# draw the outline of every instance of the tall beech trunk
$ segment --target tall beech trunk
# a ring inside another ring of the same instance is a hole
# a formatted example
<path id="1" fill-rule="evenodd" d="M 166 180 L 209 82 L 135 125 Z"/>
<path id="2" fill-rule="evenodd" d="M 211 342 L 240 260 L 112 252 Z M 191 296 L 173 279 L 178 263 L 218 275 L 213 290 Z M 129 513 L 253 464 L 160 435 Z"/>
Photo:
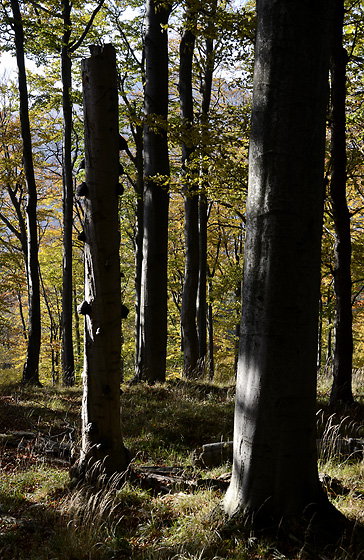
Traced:
<path id="1" fill-rule="evenodd" d="M 127 465 L 127 457 L 122 438 L 120 422 L 120 374 L 121 352 L 121 298 L 117 192 L 119 168 L 118 96 L 115 48 L 111 44 L 103 47 L 91 47 L 92 57 L 82 61 L 82 75 L 84 102 L 85 151 L 85 180 L 86 184 L 84 228 L 85 288 L 85 301 L 78 308 L 85 316 L 85 336 L 83 382 L 84 386 L 82 406 L 82 446 L 80 459 L 72 474 L 82 478 L 96 461 L 102 461 L 106 474 L 123 471 Z"/>
<path id="2" fill-rule="evenodd" d="M 333 34 L 333 43 L 331 61 L 331 116 L 332 120 L 331 133 L 331 178 L 330 189 L 335 230 L 334 261 L 335 322 L 335 340 L 333 356 L 333 383 L 330 398 L 330 404 L 342 403 L 349 404 L 354 402 L 352 391 L 352 363 L 353 347 L 352 324 L 351 283 L 351 248 L 350 215 L 346 199 L 346 106 L 346 74 L 347 54 L 342 41 L 344 14 L 344 0 L 336 0 L 334 4 L 335 8 Z"/>
<path id="3" fill-rule="evenodd" d="M 72 64 L 69 49 L 71 30 L 71 23 L 70 16 L 72 8 L 68 0 L 62 0 L 63 18 L 63 27 L 64 31 L 62 39 L 61 58 L 62 90 L 63 118 L 63 278 L 62 301 L 62 350 L 63 382 L 64 386 L 73 386 L 75 381 L 74 368 L 73 331 L 72 329 L 73 323 L 72 246 L 73 212 L 73 188 L 72 165 L 72 112 L 71 89 L 72 84 L 71 71 Z"/>
<path id="4" fill-rule="evenodd" d="M 78 315 L 77 305 L 76 288 L 74 284 L 73 289 L 73 307 L 75 319 L 75 342 L 77 359 L 79 360 L 81 356 L 81 343 L 80 326 L 79 313 Z"/>
<path id="5" fill-rule="evenodd" d="M 169 166 L 167 132 L 166 128 L 168 107 L 168 48 L 166 27 L 171 9 L 170 5 L 148 0 L 146 8 L 145 57 L 146 66 L 145 75 L 144 177 L 143 253 L 141 286 L 140 369 L 143 377 L 150 383 L 165 381 L 167 334 L 167 278 L 169 186 Z"/>
<path id="6" fill-rule="evenodd" d="M 200 367 L 206 369 L 207 349 L 207 253 L 207 236 L 208 206 L 206 192 L 206 178 L 208 171 L 203 163 L 201 168 L 202 182 L 202 187 L 199 194 L 198 209 L 198 219 L 199 271 L 197 301 L 197 325 L 199 352 L 199 359 Z M 207 38 L 205 44 L 206 65 L 202 82 L 201 126 L 202 130 L 201 141 L 201 146 L 199 146 L 204 154 L 204 146 L 208 145 L 210 141 L 208 131 L 208 117 L 210 108 L 214 62 L 214 47 L 212 38 Z"/>
<path id="7" fill-rule="evenodd" d="M 197 321 L 198 343 L 199 358 L 200 368 L 206 370 L 207 348 L 207 220 L 207 198 L 204 190 L 199 193 L 198 206 L 198 235 L 199 257 L 199 274 L 198 281 L 197 304 Z"/>
<path id="8" fill-rule="evenodd" d="M 300 517 L 306 509 L 309 520 L 316 510 L 329 504 L 320 486 L 317 469 L 316 444 L 316 369 L 318 306 L 320 289 L 320 256 L 323 204 L 325 128 L 329 58 L 329 22 L 331 14 L 331 0 L 317 0 L 313 13 L 311 4 L 300 0 L 257 0 L 257 30 L 250 148 L 246 235 L 242 299 L 242 314 L 234 430 L 234 454 L 232 480 L 224 500 L 225 511 L 230 516 L 245 514 L 253 517 L 256 523 L 281 522 L 283 518 Z"/>
<path id="9" fill-rule="evenodd" d="M 195 35 L 191 28 L 194 24 L 193 15 L 189 10 L 186 19 L 186 28 L 181 39 L 180 48 L 179 88 L 181 116 L 183 136 L 182 147 L 182 174 L 185 217 L 184 229 L 185 241 L 185 267 L 181 311 L 181 320 L 184 360 L 184 376 L 189 377 L 198 374 L 199 352 L 196 319 L 196 309 L 198 288 L 199 266 L 198 219 L 198 190 L 193 171 L 189 165 L 191 161 L 191 156 L 195 150 L 191 136 L 191 129 L 194 119 L 192 81 L 192 66 L 195 41 Z"/>
<path id="10" fill-rule="evenodd" d="M 143 130 L 141 126 L 137 126 L 135 134 L 136 152 L 135 158 L 136 172 L 135 190 L 136 196 L 136 218 L 135 241 L 135 370 L 134 381 L 140 381 L 142 377 L 141 364 L 141 340 L 140 336 L 141 322 L 141 284 L 142 270 L 143 248 L 143 226 L 144 204 L 144 191 L 143 168 Z"/>
<path id="11" fill-rule="evenodd" d="M 24 36 L 22 18 L 17 0 L 11 0 L 11 6 L 14 19 L 13 26 L 15 38 L 16 56 L 18 71 L 18 83 L 20 107 L 20 116 L 23 147 L 23 161 L 27 187 L 26 221 L 27 225 L 27 268 L 28 308 L 28 335 L 27 354 L 22 377 L 23 383 L 35 385 L 39 383 L 39 359 L 41 339 L 40 288 L 39 281 L 37 207 L 37 192 L 34 171 L 32 152 L 32 145 L 29 116 L 27 81 L 26 77 L 24 47 Z"/>

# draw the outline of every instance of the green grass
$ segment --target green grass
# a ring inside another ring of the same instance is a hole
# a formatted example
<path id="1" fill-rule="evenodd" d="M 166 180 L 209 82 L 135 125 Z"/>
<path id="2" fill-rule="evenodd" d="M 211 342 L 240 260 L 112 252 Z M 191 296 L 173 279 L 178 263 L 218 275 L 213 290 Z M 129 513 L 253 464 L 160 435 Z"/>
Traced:
<path id="1" fill-rule="evenodd" d="M 185 486 L 171 495 L 153 492 L 129 481 L 121 481 L 118 475 L 107 482 L 100 476 L 98 488 L 69 489 L 68 468 L 48 461 L 31 446 L 17 449 L 3 445 L 0 451 L 0 560 L 107 560 L 116 559 L 161 560 L 165 559 L 194 560 L 270 560 L 307 558 L 301 548 L 302 544 L 289 536 L 284 539 L 275 534 L 264 537 L 250 533 L 243 527 L 228 531 L 217 514 L 223 493 L 208 487 L 188 490 Z M 121 397 L 123 430 L 125 443 L 134 456 L 134 466 L 178 466 L 190 480 L 216 478 L 230 471 L 229 463 L 210 470 L 197 467 L 193 462 L 192 451 L 203 444 L 232 439 L 234 399 L 232 386 L 174 379 L 164 385 L 124 387 Z M 326 452 L 321 455 L 319 468 L 326 476 L 328 492 L 334 505 L 357 525 L 356 537 L 334 549 L 326 549 L 311 556 L 316 559 L 358 560 L 364 557 L 364 539 L 361 534 L 364 523 L 364 468 L 362 460 L 335 454 L 335 439 L 343 437 L 363 437 L 364 419 L 363 405 L 364 387 L 360 373 L 355 378 L 356 406 L 334 412 L 327 404 L 329 379 L 320 380 L 318 395 L 318 433 L 324 440 Z M 52 387 L 32 388 L 9 382 L 0 385 L 0 434 L 10 430 L 36 431 L 54 437 L 73 427 L 76 442 L 80 436 L 81 388 L 66 389 Z"/>

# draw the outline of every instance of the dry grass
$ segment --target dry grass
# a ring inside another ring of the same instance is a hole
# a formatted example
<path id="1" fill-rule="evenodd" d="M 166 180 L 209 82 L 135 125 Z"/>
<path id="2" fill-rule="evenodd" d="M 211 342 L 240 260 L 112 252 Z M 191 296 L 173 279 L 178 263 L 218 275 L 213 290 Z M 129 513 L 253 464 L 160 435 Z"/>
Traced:
<path id="1" fill-rule="evenodd" d="M 210 513 L 217 510 L 222 497 L 222 491 L 209 488 L 179 491 L 165 495 L 147 490 L 119 476 L 106 480 L 99 472 L 97 488 L 85 486 L 71 491 L 68 486 L 68 470 L 48 463 L 32 449 L 25 453 L 17 449 L 2 448 L 0 452 L 0 556 L 1 560 L 107 560 L 112 559 L 169 560 L 263 560 L 308 558 L 300 543 L 289 537 L 283 543 L 275 534 L 267 540 L 249 533 L 243 528 L 226 531 L 218 518 Z M 164 385 L 125 387 L 122 397 L 123 427 L 127 445 L 136 456 L 135 465 L 179 465 L 189 476 L 206 478 L 220 475 L 230 470 L 229 464 L 210 471 L 193 466 L 191 451 L 203 444 L 232 438 L 234 394 L 230 387 L 201 382 L 187 382 L 175 380 Z M 364 465 L 358 454 L 337 454 L 337 442 L 348 437 L 363 437 L 362 392 L 357 398 L 358 404 L 351 409 L 336 411 L 330 410 L 324 397 L 325 387 L 323 383 L 319 390 L 318 432 L 323 441 L 319 464 L 330 498 L 337 508 L 358 525 L 354 539 L 333 550 L 315 553 L 314 560 L 327 559 L 357 560 L 364 557 L 364 544 L 361 548 L 361 526 L 364 522 Z M 79 432 L 80 389 L 67 390 L 52 388 L 37 389 L 25 388 L 15 384 L 0 386 L 0 432 L 9 429 L 35 429 L 53 435 L 61 432 L 66 424 L 71 425 Z M 361 372 L 355 376 L 356 391 L 364 391 L 360 385 L 363 376 Z"/>

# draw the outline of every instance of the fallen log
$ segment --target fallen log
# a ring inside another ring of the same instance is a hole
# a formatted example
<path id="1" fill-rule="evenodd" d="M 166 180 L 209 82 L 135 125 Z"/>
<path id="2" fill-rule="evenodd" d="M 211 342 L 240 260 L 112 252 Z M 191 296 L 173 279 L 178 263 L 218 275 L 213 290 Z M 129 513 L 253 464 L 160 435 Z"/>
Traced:
<path id="1" fill-rule="evenodd" d="M 193 455 L 196 466 L 205 467 L 210 468 L 218 466 L 227 462 L 232 462 L 233 454 L 233 441 L 228 441 L 226 442 L 219 442 L 208 444 L 203 445 L 202 448 L 195 450 Z"/>
<path id="2" fill-rule="evenodd" d="M 226 491 L 231 477 L 230 473 L 224 474 L 215 478 L 202 478 L 196 475 L 193 469 L 185 469 L 181 467 L 160 467 L 156 466 L 148 467 L 139 467 L 133 466 L 129 471 L 128 476 L 132 483 L 136 483 L 145 489 L 151 490 L 156 494 L 172 494 L 182 492 L 191 492 L 196 491 L 202 488 Z"/>
<path id="3" fill-rule="evenodd" d="M 316 440 L 318 457 L 326 460 L 331 456 L 338 456 L 362 459 L 364 454 L 364 438 L 325 438 Z M 219 442 L 206 444 L 193 452 L 194 465 L 204 468 L 212 468 L 233 460 L 233 441 Z"/>

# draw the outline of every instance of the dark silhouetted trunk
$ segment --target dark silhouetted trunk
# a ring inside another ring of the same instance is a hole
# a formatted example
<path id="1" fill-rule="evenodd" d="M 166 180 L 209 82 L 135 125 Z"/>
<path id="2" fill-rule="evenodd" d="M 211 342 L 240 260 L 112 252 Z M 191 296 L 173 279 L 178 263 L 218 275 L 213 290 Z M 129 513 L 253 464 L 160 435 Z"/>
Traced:
<path id="1" fill-rule="evenodd" d="M 144 203 L 143 159 L 143 131 L 142 127 L 138 126 L 135 133 L 136 147 L 136 154 L 135 158 L 136 170 L 137 175 L 135 184 L 136 200 L 136 218 L 135 241 L 135 371 L 134 380 L 140 381 L 142 377 L 141 364 L 141 285 L 142 269 L 143 247 L 143 225 Z"/>
<path id="2" fill-rule="evenodd" d="M 63 20 L 63 27 L 64 31 L 62 40 L 61 57 L 62 91 L 63 115 L 63 278 L 62 301 L 62 350 L 63 382 L 64 386 L 73 386 L 75 381 L 74 370 L 73 331 L 73 315 L 72 252 L 73 206 L 72 148 L 72 113 L 71 90 L 72 85 L 71 76 L 71 55 L 69 51 L 69 45 L 71 30 L 71 23 L 70 16 L 72 8 L 68 0 L 62 0 Z"/>
<path id="3" fill-rule="evenodd" d="M 148 0 L 146 11 L 145 54 L 146 67 L 145 76 L 145 115 L 144 138 L 144 202 L 142 278 L 141 282 L 140 369 L 144 378 L 150 383 L 165 381 L 167 334 L 167 279 L 169 184 L 169 163 L 167 133 L 168 91 L 168 59 L 167 26 L 170 9 L 170 5 Z"/>
<path id="4" fill-rule="evenodd" d="M 200 368 L 206 369 L 207 347 L 207 198 L 205 192 L 200 192 L 198 204 L 198 221 L 199 271 L 197 301 L 197 325 L 199 352 L 199 358 Z"/>
<path id="5" fill-rule="evenodd" d="M 79 315 L 77 310 L 77 306 L 76 289 L 74 285 L 73 290 L 73 305 L 74 309 L 75 325 L 75 335 L 76 353 L 78 360 L 80 359 L 81 355 L 81 343 L 80 326 Z"/>
<path id="6" fill-rule="evenodd" d="M 185 218 L 184 230 L 185 238 L 185 267 L 181 311 L 181 322 L 184 358 L 184 376 L 189 377 L 195 376 L 198 372 L 199 353 L 196 320 L 196 311 L 199 270 L 198 216 L 198 190 L 196 175 L 191 167 L 191 156 L 195 150 L 191 135 L 191 128 L 194 120 L 192 82 L 192 66 L 195 41 L 195 35 L 191 28 L 194 24 L 193 15 L 188 11 L 186 19 L 186 28 L 181 39 L 180 48 L 179 89 L 182 127 L 182 176 L 184 200 Z"/>
<path id="7" fill-rule="evenodd" d="M 207 300 L 206 298 L 207 292 L 207 210 L 208 206 L 206 192 L 207 175 L 208 171 L 203 159 L 201 168 L 202 182 L 202 187 L 199 195 L 198 210 L 199 257 L 199 271 L 197 301 L 197 325 L 199 352 L 199 358 L 200 368 L 206 369 L 207 349 Z M 204 155 L 204 146 L 208 146 L 210 141 L 208 130 L 208 124 L 211 99 L 212 83 L 214 63 L 214 48 L 212 38 L 207 38 L 205 44 L 205 69 L 202 84 L 201 126 L 202 129 L 200 149 Z"/>
<path id="8" fill-rule="evenodd" d="M 331 133 L 331 178 L 330 189 L 335 232 L 334 257 L 335 329 L 335 340 L 333 356 L 333 383 L 330 398 L 330 404 L 342 403 L 347 404 L 353 403 L 352 386 L 352 363 L 353 347 L 352 324 L 351 285 L 351 250 L 350 215 L 346 199 L 346 112 L 345 108 L 346 94 L 346 72 L 347 54 L 343 46 L 342 37 L 344 14 L 344 4 L 343 0 L 334 1 L 335 9 L 333 35 L 333 44 L 331 60 L 331 116 L 332 120 Z"/>
<path id="9" fill-rule="evenodd" d="M 23 383 L 35 385 L 39 384 L 39 360 L 41 337 L 40 292 L 38 269 L 38 238 L 37 215 L 37 192 L 34 173 L 29 115 L 27 82 L 26 77 L 24 47 L 24 37 L 22 20 L 18 0 L 11 0 L 11 4 L 14 20 L 13 26 L 15 38 L 16 55 L 18 70 L 18 78 L 21 130 L 23 145 L 23 162 L 27 186 L 26 220 L 27 224 L 27 276 L 28 298 L 28 335 L 27 354 L 23 372 Z"/>

